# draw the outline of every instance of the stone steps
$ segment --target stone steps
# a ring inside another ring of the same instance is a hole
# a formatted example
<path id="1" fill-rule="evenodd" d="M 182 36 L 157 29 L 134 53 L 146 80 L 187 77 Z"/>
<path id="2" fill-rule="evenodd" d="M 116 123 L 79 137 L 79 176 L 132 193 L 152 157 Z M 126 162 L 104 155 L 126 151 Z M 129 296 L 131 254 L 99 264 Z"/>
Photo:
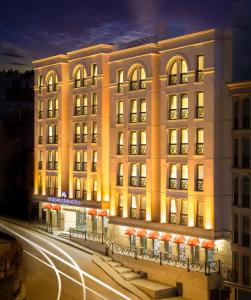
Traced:
<path id="1" fill-rule="evenodd" d="M 120 263 L 113 261 L 109 261 L 108 264 L 109 265 L 113 268 L 119 267 L 122 266 Z"/>
<path id="2" fill-rule="evenodd" d="M 132 281 L 138 279 L 142 278 L 141 277 L 141 275 L 134 272 L 127 272 L 129 273 L 124 273 L 120 275 L 127 281 Z"/>
<path id="3" fill-rule="evenodd" d="M 126 267 L 120 266 L 118 267 L 116 267 L 114 268 L 116 272 L 118 272 L 120 274 L 128 273 L 134 271 L 131 269 Z"/>

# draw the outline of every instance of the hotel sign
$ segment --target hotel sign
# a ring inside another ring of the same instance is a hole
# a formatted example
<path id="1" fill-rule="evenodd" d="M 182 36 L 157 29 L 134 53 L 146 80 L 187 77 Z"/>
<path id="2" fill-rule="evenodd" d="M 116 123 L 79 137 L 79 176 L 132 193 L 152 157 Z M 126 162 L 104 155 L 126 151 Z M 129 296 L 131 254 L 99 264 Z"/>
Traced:
<path id="1" fill-rule="evenodd" d="M 81 203 L 80 200 L 72 199 L 64 198 L 52 197 L 48 197 L 47 200 L 48 202 L 55 203 L 63 204 L 68 205 L 76 205 L 80 206 Z"/>

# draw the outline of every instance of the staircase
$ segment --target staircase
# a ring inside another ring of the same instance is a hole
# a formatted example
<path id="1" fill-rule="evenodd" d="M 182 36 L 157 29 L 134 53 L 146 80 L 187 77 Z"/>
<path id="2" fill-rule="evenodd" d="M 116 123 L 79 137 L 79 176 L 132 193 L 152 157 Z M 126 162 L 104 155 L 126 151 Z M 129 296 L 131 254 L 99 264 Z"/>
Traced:
<path id="1" fill-rule="evenodd" d="M 63 231 L 59 233 L 58 232 L 58 237 L 61 238 L 68 240 L 70 240 L 70 234 L 67 232 Z"/>

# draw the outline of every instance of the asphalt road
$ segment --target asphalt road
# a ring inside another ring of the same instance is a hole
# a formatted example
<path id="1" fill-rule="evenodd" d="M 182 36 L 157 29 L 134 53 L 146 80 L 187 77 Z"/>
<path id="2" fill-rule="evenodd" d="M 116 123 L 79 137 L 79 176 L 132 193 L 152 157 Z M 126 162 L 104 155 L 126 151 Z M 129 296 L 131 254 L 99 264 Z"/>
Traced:
<path id="1" fill-rule="evenodd" d="M 1 219 L 0 222 L 0 231 L 4 232 L 16 238 L 22 246 L 24 251 L 23 260 L 25 279 L 25 283 L 27 290 L 27 300 L 94 300 L 105 299 L 109 300 L 132 299 L 138 299 L 138 298 L 120 286 L 115 282 L 102 270 L 96 265 L 92 263 L 92 255 L 86 253 L 47 236 L 30 229 L 12 223 Z"/>

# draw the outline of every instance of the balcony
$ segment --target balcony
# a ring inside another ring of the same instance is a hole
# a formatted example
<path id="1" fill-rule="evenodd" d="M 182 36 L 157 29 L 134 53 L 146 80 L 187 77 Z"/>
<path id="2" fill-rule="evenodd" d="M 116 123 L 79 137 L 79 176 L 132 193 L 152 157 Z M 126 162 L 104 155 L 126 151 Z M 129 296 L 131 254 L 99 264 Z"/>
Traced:
<path id="1" fill-rule="evenodd" d="M 87 200 L 87 190 L 83 190 L 83 200 Z"/>
<path id="2" fill-rule="evenodd" d="M 140 144 L 139 147 L 139 154 L 141 155 L 145 155 L 146 153 L 146 144 Z"/>
<path id="3" fill-rule="evenodd" d="M 123 124 L 124 120 L 124 114 L 117 114 L 117 124 Z"/>
<path id="4" fill-rule="evenodd" d="M 87 162 L 82 162 L 82 171 L 87 171 Z"/>
<path id="5" fill-rule="evenodd" d="M 172 155 L 176 155 L 177 153 L 177 144 L 173 144 L 169 143 L 169 154 Z"/>
<path id="6" fill-rule="evenodd" d="M 177 189 L 177 178 L 169 178 L 169 189 Z"/>
<path id="7" fill-rule="evenodd" d="M 83 134 L 82 137 L 82 139 L 83 143 L 87 143 L 87 134 Z"/>
<path id="8" fill-rule="evenodd" d="M 97 134 L 92 134 L 92 143 L 97 143 Z"/>
<path id="9" fill-rule="evenodd" d="M 188 73 L 181 73 L 180 76 L 180 83 L 183 84 L 188 83 Z"/>
<path id="10" fill-rule="evenodd" d="M 134 187 L 138 187 L 139 185 L 139 178 L 136 176 L 130 176 L 130 186 Z"/>
<path id="11" fill-rule="evenodd" d="M 169 85 L 176 85 L 177 83 L 177 74 L 173 74 L 175 75 L 169 75 Z"/>
<path id="12" fill-rule="evenodd" d="M 92 191 L 92 199 L 93 201 L 97 201 L 97 191 Z"/>
<path id="13" fill-rule="evenodd" d="M 97 83 L 97 76 L 92 76 L 92 85 L 96 85 Z"/>
<path id="14" fill-rule="evenodd" d="M 82 113 L 83 115 L 87 115 L 87 106 L 83 106 L 82 109 Z"/>
<path id="15" fill-rule="evenodd" d="M 138 153 L 138 146 L 136 145 L 130 145 L 130 155 L 137 155 Z"/>
<path id="16" fill-rule="evenodd" d="M 140 177 L 140 187 L 146 187 L 146 177 Z"/>
<path id="17" fill-rule="evenodd" d="M 85 87 L 87 83 L 87 82 L 86 78 L 81 78 L 83 79 L 75 79 L 75 83 L 74 84 L 75 88 Z"/>
<path id="18" fill-rule="evenodd" d="M 92 114 L 97 114 L 98 110 L 98 105 L 92 105 Z"/>
<path id="19" fill-rule="evenodd" d="M 187 155 L 188 153 L 188 143 L 181 143 L 180 148 L 180 154 L 183 155 Z"/>
<path id="20" fill-rule="evenodd" d="M 58 91 L 58 83 L 53 83 L 55 84 L 48 84 L 47 87 L 47 92 L 51 92 Z"/>
<path id="21" fill-rule="evenodd" d="M 96 172 L 97 170 L 97 162 L 92 162 L 92 172 Z"/>
<path id="22" fill-rule="evenodd" d="M 140 112 L 140 122 L 146 122 L 146 112 Z"/>
<path id="23" fill-rule="evenodd" d="M 53 110 L 47 110 L 47 118 L 53 118 L 54 116 Z"/>
<path id="24" fill-rule="evenodd" d="M 197 215 L 197 227 L 203 227 L 203 216 L 201 216 Z"/>
<path id="25" fill-rule="evenodd" d="M 136 113 L 130 113 L 130 123 L 134 123 L 138 122 L 138 114 Z"/>
<path id="26" fill-rule="evenodd" d="M 81 107 L 75 107 L 74 112 L 74 116 L 78 116 L 81 115 Z"/>
<path id="27" fill-rule="evenodd" d="M 81 191 L 79 190 L 75 190 L 75 193 L 74 191 L 75 198 L 80 199 L 81 197 Z"/>
<path id="28" fill-rule="evenodd" d="M 188 179 L 180 179 L 180 189 L 183 190 L 187 190 L 188 188 Z"/>
<path id="29" fill-rule="evenodd" d="M 117 86 L 117 91 L 118 93 L 122 93 L 124 89 L 123 88 L 123 83 L 118 83 Z"/>
<path id="30" fill-rule="evenodd" d="M 181 108 L 180 111 L 180 118 L 183 119 L 188 119 L 188 108 Z"/>
<path id="31" fill-rule="evenodd" d="M 75 162 L 74 167 L 74 171 L 81 171 L 81 162 Z"/>
<path id="32" fill-rule="evenodd" d="M 44 137 L 40 136 L 38 138 L 38 144 L 42 144 L 43 140 L 43 138 Z"/>
<path id="33" fill-rule="evenodd" d="M 203 186 L 204 180 L 202 179 L 197 179 L 196 182 L 196 191 L 203 191 Z"/>
<path id="34" fill-rule="evenodd" d="M 196 118 L 203 118 L 204 116 L 204 107 L 197 107 L 196 110 Z"/>
<path id="35" fill-rule="evenodd" d="M 53 166 L 53 161 L 48 161 L 47 164 L 47 170 L 53 170 L 54 169 Z"/>
<path id="36" fill-rule="evenodd" d="M 198 82 L 202 82 L 204 79 L 204 75 L 203 70 L 196 70 L 196 81 Z"/>
<path id="37" fill-rule="evenodd" d="M 144 80 L 139 80 L 135 81 L 131 81 L 130 84 L 130 90 L 132 91 L 141 89 L 145 89 L 146 87 L 146 81 Z"/>
<path id="38" fill-rule="evenodd" d="M 188 214 L 182 214 L 181 212 L 180 219 L 180 224 L 183 225 L 188 225 Z"/>
<path id="39" fill-rule="evenodd" d="M 58 170 L 58 162 L 56 161 L 54 161 L 53 165 L 53 169 L 56 170 Z"/>
<path id="40" fill-rule="evenodd" d="M 119 186 L 123 186 L 123 176 L 118 176 L 117 179 L 117 185 Z"/>
<path id="41" fill-rule="evenodd" d="M 48 144 L 57 144 L 58 142 L 58 136 L 48 136 L 47 143 Z"/>
<path id="42" fill-rule="evenodd" d="M 176 213 L 172 213 L 171 211 L 170 216 L 170 223 L 172 224 L 176 224 L 177 222 L 177 214 Z"/>
<path id="43" fill-rule="evenodd" d="M 38 114 L 38 118 L 41 119 L 43 118 L 43 111 L 39 111 Z"/>
<path id="44" fill-rule="evenodd" d="M 204 153 L 204 143 L 197 143 L 196 146 L 196 155 L 203 155 Z"/>
<path id="45" fill-rule="evenodd" d="M 118 145 L 117 152 L 118 155 L 123 155 L 124 151 L 124 146 L 122 145 Z"/>
<path id="46" fill-rule="evenodd" d="M 81 134 L 75 134 L 74 141 L 74 143 L 81 143 Z"/>
<path id="47" fill-rule="evenodd" d="M 131 208 L 130 211 L 130 218 L 136 218 L 136 208 Z"/>
<path id="48" fill-rule="evenodd" d="M 177 109 L 169 109 L 169 120 L 176 120 L 177 119 L 178 113 Z"/>
<path id="49" fill-rule="evenodd" d="M 123 216 L 123 207 L 118 207 L 118 216 L 121 217 Z"/>
<path id="50" fill-rule="evenodd" d="M 145 220 L 146 218 L 146 209 L 140 209 L 140 213 L 139 217 L 141 220 Z"/>

